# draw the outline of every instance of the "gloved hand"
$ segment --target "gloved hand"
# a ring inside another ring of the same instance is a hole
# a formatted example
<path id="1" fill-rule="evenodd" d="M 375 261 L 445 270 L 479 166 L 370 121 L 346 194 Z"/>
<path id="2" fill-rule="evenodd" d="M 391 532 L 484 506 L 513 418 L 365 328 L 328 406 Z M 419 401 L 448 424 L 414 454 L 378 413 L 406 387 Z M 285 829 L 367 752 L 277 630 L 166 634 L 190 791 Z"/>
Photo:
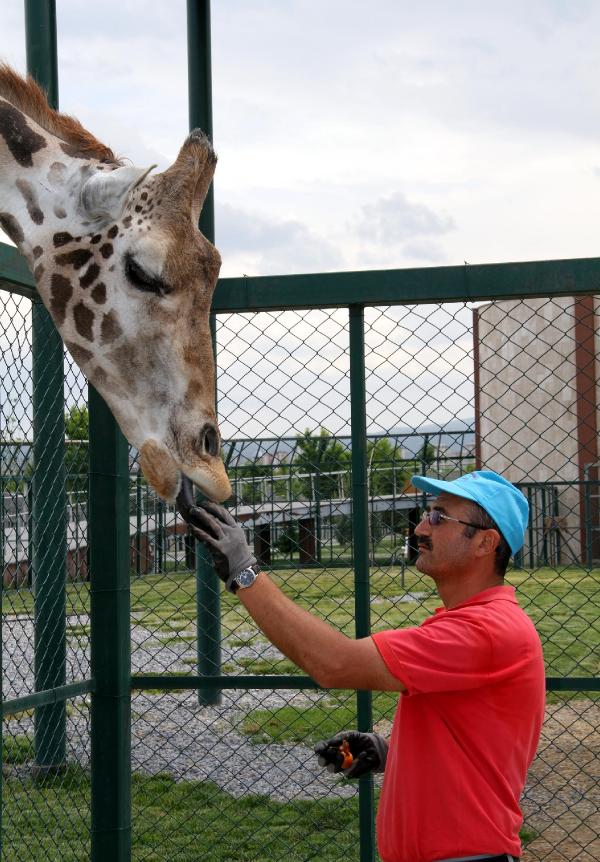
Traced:
<path id="1" fill-rule="evenodd" d="M 328 740 L 317 743 L 314 750 L 318 757 L 319 766 L 327 766 L 328 771 L 336 773 L 342 772 L 347 778 L 357 778 L 370 772 L 384 773 L 388 750 L 388 744 L 384 737 L 375 733 L 366 733 L 355 731 L 344 731 Z M 342 767 L 344 756 L 340 749 L 344 740 L 347 740 L 354 762 L 346 769 Z"/>
<path id="2" fill-rule="evenodd" d="M 233 579 L 242 571 L 256 564 L 256 559 L 248 545 L 243 529 L 226 509 L 212 502 L 206 501 L 197 506 L 191 507 L 188 514 L 188 522 L 193 533 L 200 541 L 205 542 L 212 557 L 216 573 L 229 589 Z"/>

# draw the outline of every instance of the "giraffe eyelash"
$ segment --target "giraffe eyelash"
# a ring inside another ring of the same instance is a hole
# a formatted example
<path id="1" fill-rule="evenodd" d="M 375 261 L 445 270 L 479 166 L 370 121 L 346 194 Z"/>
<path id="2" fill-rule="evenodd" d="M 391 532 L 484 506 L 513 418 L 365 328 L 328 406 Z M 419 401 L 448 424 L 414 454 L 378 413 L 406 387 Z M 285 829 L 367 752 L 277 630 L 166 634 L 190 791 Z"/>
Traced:
<path id="1" fill-rule="evenodd" d="M 169 294 L 173 291 L 160 279 L 147 273 L 135 260 L 129 253 L 125 258 L 125 274 L 130 283 L 137 289 L 142 291 L 156 294 L 162 296 Z"/>

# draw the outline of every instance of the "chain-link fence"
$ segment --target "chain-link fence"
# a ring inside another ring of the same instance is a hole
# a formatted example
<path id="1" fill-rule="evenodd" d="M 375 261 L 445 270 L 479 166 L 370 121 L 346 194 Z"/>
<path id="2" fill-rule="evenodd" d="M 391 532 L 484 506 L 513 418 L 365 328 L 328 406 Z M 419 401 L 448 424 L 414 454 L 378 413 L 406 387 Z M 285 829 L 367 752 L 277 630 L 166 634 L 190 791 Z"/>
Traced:
<path id="1" fill-rule="evenodd" d="M 432 582 L 415 569 L 414 528 L 429 501 L 409 485 L 413 473 L 449 478 L 479 467 L 494 468 L 520 486 L 530 501 L 531 517 L 524 547 L 507 574 L 543 639 L 549 687 L 547 714 L 540 747 L 523 796 L 525 859 L 590 862 L 600 857 L 598 668 L 600 544 L 597 435 L 599 360 L 597 300 L 584 296 L 368 307 L 364 311 L 367 506 L 370 626 L 374 630 L 418 624 L 440 604 Z M 179 517 L 148 489 L 130 453 L 129 546 L 131 589 L 131 750 L 134 859 L 214 860 L 321 859 L 361 859 L 370 827 L 368 794 L 318 768 L 311 749 L 316 741 L 365 720 L 355 692 L 321 691 L 265 639 L 233 597 L 221 594 Z M 48 348 L 37 336 L 30 300 L 2 291 L 2 311 L 3 735 L 3 859 L 89 859 L 90 855 L 90 622 L 86 385 L 67 356 L 60 405 L 63 471 L 51 471 L 51 490 L 38 475 L 46 423 L 36 420 L 35 364 Z M 348 309 L 224 314 L 217 315 L 218 404 L 227 466 L 235 493 L 230 504 L 262 564 L 290 597 L 352 637 L 355 633 L 357 544 L 351 420 L 353 357 Z M 373 722 L 379 731 L 388 731 L 397 699 L 391 693 L 372 693 Z M 48 559 L 38 521 L 45 516 L 62 532 L 62 557 Z"/>

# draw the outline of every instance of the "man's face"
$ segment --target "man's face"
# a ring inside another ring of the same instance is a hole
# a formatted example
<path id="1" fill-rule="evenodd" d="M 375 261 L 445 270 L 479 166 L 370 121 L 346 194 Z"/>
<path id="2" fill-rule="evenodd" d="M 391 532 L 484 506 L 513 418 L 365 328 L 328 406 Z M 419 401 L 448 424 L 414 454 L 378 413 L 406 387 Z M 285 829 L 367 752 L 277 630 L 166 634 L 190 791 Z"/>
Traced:
<path id="1" fill-rule="evenodd" d="M 416 567 L 419 571 L 432 577 L 436 582 L 447 577 L 454 577 L 471 568 L 477 559 L 474 553 L 474 544 L 472 539 L 465 536 L 465 526 L 455 521 L 440 520 L 439 524 L 433 526 L 424 518 L 415 529 L 415 534 L 418 538 L 419 555 L 416 562 Z M 447 493 L 443 493 L 431 504 L 431 510 L 437 510 L 443 515 L 469 522 L 474 522 L 468 502 L 461 498 Z"/>

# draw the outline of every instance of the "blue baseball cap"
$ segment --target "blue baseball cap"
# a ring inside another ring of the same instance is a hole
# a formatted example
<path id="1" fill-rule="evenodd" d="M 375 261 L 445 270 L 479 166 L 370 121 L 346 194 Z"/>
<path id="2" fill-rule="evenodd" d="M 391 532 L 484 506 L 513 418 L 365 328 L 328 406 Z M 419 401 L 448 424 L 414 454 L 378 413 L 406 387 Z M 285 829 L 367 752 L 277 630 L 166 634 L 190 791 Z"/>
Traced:
<path id="1" fill-rule="evenodd" d="M 484 470 L 471 472 L 451 481 L 432 479 L 419 475 L 412 476 L 411 482 L 414 487 L 437 496 L 443 492 L 473 501 L 480 505 L 495 522 L 514 554 L 523 546 L 525 531 L 528 525 L 529 509 L 527 499 L 513 484 L 494 472 Z"/>

